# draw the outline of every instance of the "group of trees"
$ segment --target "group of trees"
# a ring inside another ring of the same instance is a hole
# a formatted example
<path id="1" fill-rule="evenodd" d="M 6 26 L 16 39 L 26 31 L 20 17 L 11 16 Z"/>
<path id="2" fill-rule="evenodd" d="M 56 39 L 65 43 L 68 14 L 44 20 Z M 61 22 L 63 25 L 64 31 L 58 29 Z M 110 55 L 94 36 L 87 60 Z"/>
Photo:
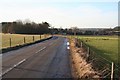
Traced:
<path id="1" fill-rule="evenodd" d="M 82 29 L 75 27 L 73 27 L 69 29 L 65 28 L 67 29 L 57 28 L 52 29 L 52 31 L 56 34 L 63 34 L 76 35 L 119 35 L 120 33 L 120 26 L 118 26 L 114 28 L 105 28 L 107 29 L 100 28 L 93 28 L 89 29 L 91 28 L 86 29 Z"/>
<path id="2" fill-rule="evenodd" d="M 12 33 L 19 34 L 46 34 L 50 32 L 49 26 L 50 27 L 49 23 L 45 22 L 43 22 L 38 24 L 34 22 L 28 22 L 24 23 L 21 21 L 16 21 L 14 22 L 2 22 L 2 32 L 5 33 L 9 33 L 14 34 Z"/>

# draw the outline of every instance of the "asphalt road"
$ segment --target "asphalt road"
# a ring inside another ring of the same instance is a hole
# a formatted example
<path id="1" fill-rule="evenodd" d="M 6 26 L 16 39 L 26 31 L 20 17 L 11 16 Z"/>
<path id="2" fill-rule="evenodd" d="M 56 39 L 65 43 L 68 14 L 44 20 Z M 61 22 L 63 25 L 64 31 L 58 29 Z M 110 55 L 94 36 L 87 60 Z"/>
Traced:
<path id="1" fill-rule="evenodd" d="M 69 59 L 69 51 L 67 47 L 67 39 L 62 37 L 52 37 L 54 38 L 35 44 L 34 44 L 30 46 L 24 47 L 18 50 L 11 51 L 3 54 L 2 57 L 2 72 L 1 76 L 4 78 L 71 78 L 71 71 Z"/>

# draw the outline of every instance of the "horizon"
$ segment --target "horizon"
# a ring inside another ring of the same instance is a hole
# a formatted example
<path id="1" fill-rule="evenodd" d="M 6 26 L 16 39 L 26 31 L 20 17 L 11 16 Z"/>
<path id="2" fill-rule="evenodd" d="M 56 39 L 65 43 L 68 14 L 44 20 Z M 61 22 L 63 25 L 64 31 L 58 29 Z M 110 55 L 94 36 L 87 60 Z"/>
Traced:
<path id="1" fill-rule="evenodd" d="M 90 0 L 86 0 L 85 2 L 81 2 L 77 0 L 71 1 L 53 1 L 55 0 L 50 1 L 46 0 L 47 1 L 27 0 L 26 1 L 20 0 L 16 1 L 12 0 L 11 1 L 3 0 L 0 4 L 1 6 L 0 8 L 1 12 L 0 18 L 1 16 L 0 22 L 9 22 L 17 20 L 19 20 L 19 19 L 23 21 L 27 19 L 29 19 L 34 22 L 39 23 L 43 22 L 47 22 L 53 26 L 53 27 L 58 28 L 62 27 L 63 28 L 77 27 L 80 28 L 113 28 L 117 26 L 118 26 L 118 4 L 117 0 L 116 1 L 110 0 L 108 3 L 108 0 L 104 1 L 96 2 L 98 1 Z M 15 4 L 12 4 L 13 3 Z"/>

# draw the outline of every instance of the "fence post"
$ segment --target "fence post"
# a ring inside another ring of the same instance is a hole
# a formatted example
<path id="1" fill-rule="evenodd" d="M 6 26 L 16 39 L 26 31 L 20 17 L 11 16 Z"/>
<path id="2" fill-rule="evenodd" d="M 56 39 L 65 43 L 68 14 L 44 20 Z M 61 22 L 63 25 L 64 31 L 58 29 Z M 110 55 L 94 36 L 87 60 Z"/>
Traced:
<path id="1" fill-rule="evenodd" d="M 75 38 L 75 46 L 77 46 L 77 38 Z"/>
<path id="2" fill-rule="evenodd" d="M 33 43 L 34 41 L 34 35 L 33 37 Z"/>
<path id="3" fill-rule="evenodd" d="M 88 46 L 87 51 L 87 60 L 89 61 L 90 49 Z"/>
<path id="4" fill-rule="evenodd" d="M 40 36 L 40 41 L 41 39 L 41 34 Z"/>
<path id="5" fill-rule="evenodd" d="M 83 45 L 83 44 L 82 40 L 81 43 L 81 49 Z"/>
<path id="6" fill-rule="evenodd" d="M 90 48 L 88 47 L 87 52 L 89 55 L 90 51 Z"/>
<path id="7" fill-rule="evenodd" d="M 10 37 L 10 48 L 11 46 L 11 42 L 12 42 Z"/>
<path id="8" fill-rule="evenodd" d="M 24 45 L 26 42 L 26 40 L 24 36 Z"/>
<path id="9" fill-rule="evenodd" d="M 111 80 L 113 80 L 113 73 L 114 67 L 114 63 L 112 61 L 111 72 Z"/>

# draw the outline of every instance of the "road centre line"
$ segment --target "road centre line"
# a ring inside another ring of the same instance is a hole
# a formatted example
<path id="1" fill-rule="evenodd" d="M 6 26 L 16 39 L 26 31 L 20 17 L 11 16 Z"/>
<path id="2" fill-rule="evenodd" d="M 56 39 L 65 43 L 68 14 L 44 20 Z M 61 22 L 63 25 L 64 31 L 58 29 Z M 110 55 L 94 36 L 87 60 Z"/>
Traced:
<path id="1" fill-rule="evenodd" d="M 0 73 L 0 77 L 1 77 L 13 69 L 27 60 L 28 59 L 24 59 L 22 60 L 16 64 L 9 68 L 5 71 L 2 73 Z M 36 53 L 37 53 L 47 48 L 48 47 L 43 47 L 43 48 L 35 52 Z M 53 42 L 49 44 L 50 45 L 54 44 L 53 43 Z M 33 46 L 28 46 L 31 47 Z"/>
<path id="2" fill-rule="evenodd" d="M 12 65 L 14 66 L 8 69 L 4 72 L 0 74 L 0 78 L 3 74 L 4 75 L 10 71 L 14 68 L 26 61 L 26 59 L 24 59 L 22 60 L 16 64 L 14 65 Z M 37 53 L 45 49 L 47 47 L 43 47 L 43 48 L 39 50 L 36 52 L 34 53 Z"/>
<path id="3" fill-rule="evenodd" d="M 12 65 L 14 66 L 8 69 L 4 72 L 0 74 L 0 78 L 3 74 L 4 75 L 10 71 L 14 68 L 26 61 L 26 59 L 24 59 L 22 60 L 16 64 L 14 65 Z"/>
<path id="4" fill-rule="evenodd" d="M 47 47 L 43 47 L 43 48 L 39 50 L 36 52 L 34 53 L 37 53 L 45 49 Z"/>
<path id="5" fill-rule="evenodd" d="M 49 44 L 50 45 L 54 44 L 53 43 L 53 42 Z"/>
<path id="6" fill-rule="evenodd" d="M 14 65 L 14 67 L 15 67 L 19 65 L 25 61 L 27 60 L 25 59 L 23 59 L 23 60 Z"/>
<path id="7" fill-rule="evenodd" d="M 26 61 L 28 59 L 24 59 L 22 60 L 8 69 L 2 73 L 0 74 L 0 78 L 1 77 L 10 71 L 14 68 Z M 37 53 L 47 48 L 45 47 L 43 47 L 43 48 L 35 52 L 36 53 Z M 53 42 L 49 44 L 50 45 L 54 44 L 53 43 Z M 28 46 L 31 47 L 33 46 Z"/>

